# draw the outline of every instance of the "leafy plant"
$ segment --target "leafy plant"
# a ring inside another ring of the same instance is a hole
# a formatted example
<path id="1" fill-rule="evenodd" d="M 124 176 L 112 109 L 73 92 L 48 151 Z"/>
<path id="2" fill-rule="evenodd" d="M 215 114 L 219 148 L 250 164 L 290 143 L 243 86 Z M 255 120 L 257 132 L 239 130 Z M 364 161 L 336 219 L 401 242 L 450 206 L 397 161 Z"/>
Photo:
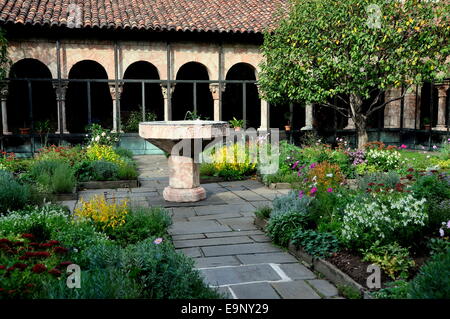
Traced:
<path id="1" fill-rule="evenodd" d="M 378 299 L 407 299 L 408 295 L 409 284 L 407 281 L 403 280 L 396 280 L 398 281 L 388 282 L 386 283 L 386 287 L 377 291 L 372 293 L 372 296 Z"/>
<path id="2" fill-rule="evenodd" d="M 122 164 L 118 166 L 117 177 L 121 180 L 132 180 L 137 178 L 138 174 L 135 163 L 132 161 L 128 160 L 124 160 Z"/>
<path id="3" fill-rule="evenodd" d="M 367 261 L 376 264 L 394 280 L 401 278 L 406 279 L 409 275 L 409 270 L 415 265 L 414 261 L 410 258 L 408 249 L 402 247 L 397 243 L 393 243 L 385 245 L 381 245 L 379 241 L 376 241 L 369 249 L 361 251 L 363 255 L 363 261 Z"/>
<path id="4" fill-rule="evenodd" d="M 125 223 L 127 214 L 129 213 L 127 206 L 127 200 L 117 203 L 116 202 L 110 203 L 107 202 L 104 196 L 97 195 L 87 202 L 80 198 L 80 206 L 74 210 L 74 215 L 78 218 L 90 220 L 98 229 L 102 230 L 113 229 L 122 225 Z"/>
<path id="5" fill-rule="evenodd" d="M 338 284 L 336 287 L 341 295 L 345 297 L 347 299 L 362 299 L 362 295 L 361 295 L 360 291 L 353 287 L 346 285 L 342 285 Z"/>
<path id="6" fill-rule="evenodd" d="M 145 112 L 145 117 L 143 118 L 142 106 L 139 111 L 132 111 L 130 114 L 128 119 L 123 127 L 124 131 L 127 132 L 138 132 L 139 128 L 139 123 L 142 122 L 150 121 L 154 121 L 157 119 L 157 115 L 155 113 L 151 112 Z"/>
<path id="7" fill-rule="evenodd" d="M 447 250 L 447 252 L 442 254 L 434 255 L 425 265 L 421 267 L 419 274 L 410 282 L 408 293 L 409 298 L 416 299 L 446 299 L 450 298 L 450 250 Z"/>
<path id="8" fill-rule="evenodd" d="M 428 243 L 428 246 L 430 250 L 430 255 L 435 255 L 439 254 L 444 253 L 449 249 L 450 249 L 450 242 L 448 239 L 442 238 L 431 238 Z"/>
<path id="9" fill-rule="evenodd" d="M 134 154 L 133 153 L 131 150 L 121 147 L 115 147 L 113 151 L 121 157 L 124 158 L 133 159 Z"/>
<path id="10" fill-rule="evenodd" d="M 292 238 L 293 234 L 299 229 L 305 226 L 307 222 L 307 218 L 305 214 L 297 211 L 290 211 L 285 213 L 276 215 L 271 217 L 266 228 L 266 231 L 271 238 L 272 238 L 273 242 L 282 246 L 287 246 Z"/>
<path id="11" fill-rule="evenodd" d="M 92 179 L 94 180 L 103 181 L 112 180 L 116 180 L 118 179 L 118 175 L 119 169 L 120 166 L 115 163 L 107 161 L 101 160 L 97 161 L 94 161 L 90 163 L 92 175 Z"/>
<path id="12" fill-rule="evenodd" d="M 234 117 L 233 118 L 233 119 L 229 121 L 231 127 L 234 128 L 240 127 L 241 129 L 244 125 L 244 120 L 239 120 Z"/>
<path id="13" fill-rule="evenodd" d="M 115 152 L 113 147 L 108 145 L 95 144 L 91 146 L 90 146 L 86 149 L 86 153 L 87 159 L 91 160 L 92 161 L 102 160 L 119 164 L 119 163 L 123 162 L 122 161 L 119 155 Z"/>
<path id="14" fill-rule="evenodd" d="M 60 160 L 53 159 L 55 160 L 43 160 L 35 162 L 31 168 L 29 174 L 46 192 L 51 193 L 71 193 L 76 185 L 75 173 L 71 166 L 67 162 Z"/>
<path id="15" fill-rule="evenodd" d="M 271 217 L 275 217 L 278 215 L 282 215 L 291 212 L 298 212 L 305 216 L 309 213 L 308 208 L 312 198 L 305 196 L 301 199 L 296 192 L 292 191 L 287 195 L 278 197 L 273 200 L 273 207 Z"/>
<path id="16" fill-rule="evenodd" d="M 255 211 L 256 218 L 257 217 L 261 219 L 269 219 L 272 211 L 272 208 L 268 206 L 264 206 Z"/>
<path id="17" fill-rule="evenodd" d="M 309 254 L 316 257 L 327 257 L 338 250 L 339 246 L 339 243 L 337 239 L 333 234 L 327 233 L 322 233 L 312 230 L 299 229 L 292 235 L 292 243 L 298 247 L 302 246 L 301 247 Z"/>
<path id="18" fill-rule="evenodd" d="M 89 124 L 86 129 L 88 133 L 86 137 L 86 144 L 89 146 L 97 145 L 114 146 L 119 142 L 120 138 L 120 133 L 114 133 L 106 129 L 102 128 L 102 126 L 98 124 Z"/>
<path id="19" fill-rule="evenodd" d="M 31 196 L 31 191 L 29 186 L 21 184 L 15 180 L 12 174 L 4 170 L 0 170 L 0 215 L 8 212 L 9 211 L 23 208 L 25 205 L 30 204 Z"/>

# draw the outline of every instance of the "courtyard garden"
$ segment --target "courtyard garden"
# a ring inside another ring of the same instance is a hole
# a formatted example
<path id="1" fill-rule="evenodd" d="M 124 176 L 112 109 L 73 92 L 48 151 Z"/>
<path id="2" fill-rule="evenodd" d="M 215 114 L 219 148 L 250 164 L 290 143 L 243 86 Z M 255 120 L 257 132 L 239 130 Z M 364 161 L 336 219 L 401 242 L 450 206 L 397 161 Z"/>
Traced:
<path id="1" fill-rule="evenodd" d="M 315 258 L 323 258 L 351 277 L 362 286 L 366 288 L 367 266 L 373 263 L 381 268 L 382 289 L 372 289 L 374 298 L 449 298 L 450 236 L 450 139 L 445 139 L 441 145 L 435 145 L 432 152 L 409 150 L 407 145 L 387 146 L 380 142 L 370 142 L 360 149 L 350 149 L 344 139 L 336 138 L 335 147 L 321 143 L 319 139 L 307 138 L 303 146 L 299 147 L 286 143 L 282 143 L 280 155 L 280 168 L 277 174 L 262 176 L 266 184 L 289 183 L 293 189 L 289 195 L 275 199 L 272 208 L 265 207 L 256 212 L 257 217 L 268 220 L 266 230 L 275 244 L 286 247 L 290 244 Z"/>

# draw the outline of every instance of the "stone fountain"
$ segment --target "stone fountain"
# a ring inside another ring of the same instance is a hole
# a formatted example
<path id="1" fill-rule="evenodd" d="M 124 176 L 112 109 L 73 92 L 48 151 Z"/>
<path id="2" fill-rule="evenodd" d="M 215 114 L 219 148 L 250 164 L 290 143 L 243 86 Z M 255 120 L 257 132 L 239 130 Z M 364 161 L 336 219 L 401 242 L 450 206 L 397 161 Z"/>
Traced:
<path id="1" fill-rule="evenodd" d="M 198 157 L 200 151 L 215 138 L 219 138 L 227 135 L 228 129 L 228 122 L 215 121 L 191 120 L 193 121 L 164 121 L 142 122 L 139 125 L 139 135 L 148 141 L 171 155 L 168 160 L 169 172 L 169 186 L 164 189 L 163 196 L 166 201 L 175 202 L 194 202 L 206 199 L 206 192 L 204 188 L 200 186 L 200 179 Z M 184 146 L 180 153 L 180 144 Z M 200 145 L 200 150 L 196 146 Z"/>

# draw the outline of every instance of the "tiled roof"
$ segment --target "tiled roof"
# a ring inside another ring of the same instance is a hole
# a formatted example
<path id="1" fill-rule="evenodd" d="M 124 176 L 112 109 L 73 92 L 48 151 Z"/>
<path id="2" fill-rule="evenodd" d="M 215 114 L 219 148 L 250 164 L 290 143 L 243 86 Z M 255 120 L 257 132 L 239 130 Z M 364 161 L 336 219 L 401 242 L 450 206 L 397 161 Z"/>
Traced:
<path id="1" fill-rule="evenodd" d="M 280 8 L 286 8 L 289 0 L 0 0 L 0 23 L 4 24 L 8 23 L 30 25 L 40 25 L 69 27 L 123 29 L 139 29 L 161 31 L 169 30 L 184 31 L 200 31 L 252 33 L 259 33 L 274 26 Z"/>

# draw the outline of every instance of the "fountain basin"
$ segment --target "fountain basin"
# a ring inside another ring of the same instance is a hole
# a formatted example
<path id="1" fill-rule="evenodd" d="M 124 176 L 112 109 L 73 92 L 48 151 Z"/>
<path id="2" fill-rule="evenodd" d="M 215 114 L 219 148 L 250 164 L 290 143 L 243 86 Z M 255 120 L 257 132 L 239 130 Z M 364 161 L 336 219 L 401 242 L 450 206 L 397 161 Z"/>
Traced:
<path id="1" fill-rule="evenodd" d="M 206 198 L 206 191 L 200 185 L 199 164 L 197 160 L 199 154 L 194 151 L 194 144 L 200 142 L 201 149 L 215 138 L 226 136 L 229 128 L 227 122 L 217 121 L 205 121 L 196 120 L 192 121 L 165 121 L 143 122 L 139 123 L 139 135 L 148 141 L 171 155 L 168 160 L 169 172 L 169 186 L 164 189 L 163 196 L 166 201 L 175 202 L 194 202 L 202 200 Z M 191 149 L 185 154 L 172 154 L 173 146 L 179 146 L 181 141 Z"/>

